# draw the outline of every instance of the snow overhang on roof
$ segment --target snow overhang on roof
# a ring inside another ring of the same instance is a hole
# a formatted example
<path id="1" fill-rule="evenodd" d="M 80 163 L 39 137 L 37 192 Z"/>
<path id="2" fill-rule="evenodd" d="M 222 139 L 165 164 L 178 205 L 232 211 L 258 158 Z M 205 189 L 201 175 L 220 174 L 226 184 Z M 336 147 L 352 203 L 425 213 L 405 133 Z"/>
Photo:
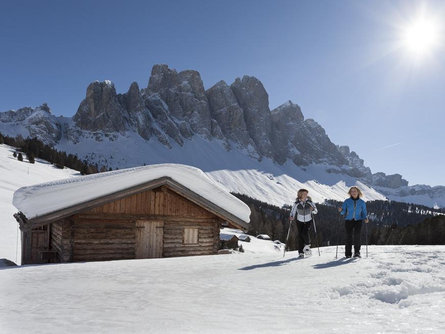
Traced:
<path id="1" fill-rule="evenodd" d="M 16 208 L 25 215 L 28 221 L 34 221 L 77 206 L 127 190 L 136 189 L 140 186 L 159 186 L 165 184 L 169 185 L 185 195 L 193 193 L 193 198 L 201 205 L 213 211 L 217 211 L 227 219 L 245 228 L 250 220 L 250 209 L 246 204 L 234 196 L 221 185 L 212 180 L 200 169 L 186 165 L 176 164 L 159 164 L 126 169 L 45 183 L 18 189 L 14 194 L 13 203 Z"/>

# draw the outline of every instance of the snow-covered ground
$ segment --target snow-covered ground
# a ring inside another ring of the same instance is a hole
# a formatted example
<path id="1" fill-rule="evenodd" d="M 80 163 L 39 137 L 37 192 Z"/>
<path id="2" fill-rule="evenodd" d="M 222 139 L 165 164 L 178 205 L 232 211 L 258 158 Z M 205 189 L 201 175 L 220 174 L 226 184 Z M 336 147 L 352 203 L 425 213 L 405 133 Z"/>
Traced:
<path id="1" fill-rule="evenodd" d="M 226 255 L 175 258 L 9 267 L 0 268 L 0 333 L 53 333 L 57 332 L 78 333 L 141 333 L 154 332 L 173 333 L 184 332 L 215 333 L 231 331 L 241 332 L 356 333 L 445 333 L 445 246 L 370 246 L 370 257 L 355 261 L 335 260 L 335 247 L 322 248 L 320 257 L 315 250 L 313 257 L 306 259 L 297 259 L 295 252 L 288 252 L 284 258 L 273 242 L 251 237 L 251 242 L 240 242 L 246 252 Z M 66 169 L 60 170 L 41 160 L 32 165 L 12 158 L 12 148 L 0 144 L 0 257 L 18 262 L 20 251 L 17 224 L 12 216 L 16 210 L 12 205 L 12 195 L 19 187 L 76 176 L 78 172 Z M 265 178 L 278 185 L 285 183 L 289 176 L 240 170 L 231 185 L 248 188 L 251 178 Z M 325 186 L 307 180 L 304 185 L 311 188 L 312 195 L 329 193 Z M 263 186 L 255 188 L 258 194 L 270 194 L 271 189 L 266 180 L 258 182 Z M 213 177 L 224 184 L 230 177 L 223 169 Z M 222 233 L 240 235 L 240 231 L 223 228 Z M 345 190 L 335 184 L 330 191 L 340 194 Z M 301 186 L 290 182 L 289 189 Z"/>
<path id="2" fill-rule="evenodd" d="M 354 261 L 334 258 L 335 247 L 321 248 L 321 257 L 316 254 L 307 259 L 297 259 L 295 251 L 287 253 L 285 259 L 278 251 L 194 257 L 28 266 L 0 270 L 0 326 L 2 333 L 224 333 L 228 332 L 255 333 L 445 333 L 445 246 L 370 246 L 369 257 Z"/>
<path id="3" fill-rule="evenodd" d="M 0 258 L 5 258 L 18 263 L 21 255 L 18 224 L 12 215 L 18 211 L 12 204 L 13 193 L 19 188 L 22 187 L 50 181 L 63 179 L 79 175 L 79 172 L 69 169 L 60 169 L 56 168 L 47 162 L 36 158 L 35 164 L 31 164 L 27 161 L 25 155 L 22 163 L 12 156 L 15 149 L 6 145 L 0 145 L 0 226 L 1 230 L 0 237 Z"/>

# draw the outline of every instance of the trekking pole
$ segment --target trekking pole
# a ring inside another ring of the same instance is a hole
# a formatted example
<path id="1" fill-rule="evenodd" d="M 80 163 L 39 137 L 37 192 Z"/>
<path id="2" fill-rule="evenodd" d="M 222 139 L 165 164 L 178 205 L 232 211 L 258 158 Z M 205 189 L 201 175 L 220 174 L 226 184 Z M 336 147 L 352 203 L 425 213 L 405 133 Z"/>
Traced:
<path id="1" fill-rule="evenodd" d="M 337 228 L 336 232 L 337 234 L 336 253 L 335 257 L 337 260 L 338 256 L 338 251 L 339 241 L 339 237 L 338 233 L 341 219 L 341 215 L 339 215 L 338 220 Z"/>
<path id="2" fill-rule="evenodd" d="M 316 215 L 312 214 L 312 218 L 314 227 L 315 237 L 317 241 L 317 245 L 318 251 L 319 256 L 321 256 L 319 247 L 320 241 L 318 237 L 317 229 L 316 228 L 315 216 Z"/>
<path id="3" fill-rule="evenodd" d="M 285 256 L 287 244 L 290 234 L 291 227 L 292 223 L 292 220 L 289 220 L 289 226 L 287 236 L 285 242 L 283 256 L 284 258 Z"/>
<path id="4" fill-rule="evenodd" d="M 367 223 L 365 223 L 365 232 L 366 248 L 366 258 L 368 258 L 368 226 L 369 222 Z"/>

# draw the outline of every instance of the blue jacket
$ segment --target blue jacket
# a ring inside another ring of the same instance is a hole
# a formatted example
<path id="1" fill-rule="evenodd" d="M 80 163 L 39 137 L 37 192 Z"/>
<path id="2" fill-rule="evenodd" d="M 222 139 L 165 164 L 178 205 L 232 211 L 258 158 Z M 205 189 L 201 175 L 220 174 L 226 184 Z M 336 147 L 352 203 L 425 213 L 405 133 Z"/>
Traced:
<path id="1" fill-rule="evenodd" d="M 363 220 L 367 218 L 367 214 L 366 203 L 361 199 L 354 200 L 351 198 L 349 198 L 344 201 L 342 208 L 341 215 L 345 216 L 346 221 L 347 220 Z"/>

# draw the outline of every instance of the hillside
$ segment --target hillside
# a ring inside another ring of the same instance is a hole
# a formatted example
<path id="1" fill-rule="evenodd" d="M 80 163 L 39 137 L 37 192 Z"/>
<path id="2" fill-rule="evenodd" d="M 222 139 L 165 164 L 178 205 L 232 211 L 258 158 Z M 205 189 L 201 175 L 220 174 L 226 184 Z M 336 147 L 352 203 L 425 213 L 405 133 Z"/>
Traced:
<path id="1" fill-rule="evenodd" d="M 73 170 L 56 168 L 47 162 L 36 158 L 35 164 L 30 164 L 25 157 L 22 163 L 12 156 L 15 148 L 0 144 L 0 225 L 2 232 L 0 235 L 0 258 L 6 258 L 17 263 L 20 262 L 21 251 L 18 237 L 18 225 L 13 216 L 18 210 L 12 204 L 13 193 L 20 187 L 56 180 L 62 179 L 79 175 L 79 172 Z"/>
<path id="2" fill-rule="evenodd" d="M 51 333 L 61 331 L 75 333 L 97 332 L 106 333 L 145 333 L 149 332 L 176 333 L 225 333 L 234 331 L 244 333 L 442 333 L 445 329 L 443 311 L 445 304 L 445 246 L 371 246 L 368 257 L 353 262 L 334 258 L 335 247 L 321 248 L 321 257 L 314 255 L 308 259 L 298 260 L 294 252 L 288 252 L 284 259 L 279 251 L 195 257 L 31 266 L 0 270 L 0 323 L 3 331 L 10 333 Z"/>

